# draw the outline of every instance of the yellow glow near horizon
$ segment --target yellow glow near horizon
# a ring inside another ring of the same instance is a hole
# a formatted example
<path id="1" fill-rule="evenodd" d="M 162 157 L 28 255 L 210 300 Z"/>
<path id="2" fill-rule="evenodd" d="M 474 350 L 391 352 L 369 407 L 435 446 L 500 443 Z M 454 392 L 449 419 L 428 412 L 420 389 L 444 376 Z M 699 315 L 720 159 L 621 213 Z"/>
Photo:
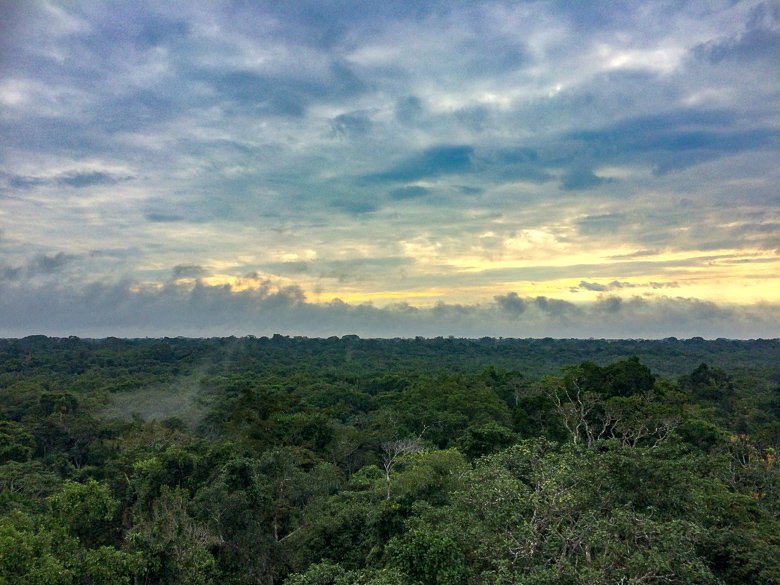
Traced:
<path id="1" fill-rule="evenodd" d="M 371 303 L 378 301 L 385 303 L 393 303 L 401 301 L 405 302 L 412 301 L 421 301 L 418 306 L 428 306 L 432 304 L 430 299 L 443 299 L 447 296 L 447 292 L 438 289 L 424 291 L 416 290 L 386 291 L 366 292 L 352 292 L 348 291 L 321 293 L 316 296 L 316 302 L 326 303 L 339 300 L 348 303 Z"/>
<path id="2" fill-rule="evenodd" d="M 315 272 L 284 276 L 268 273 L 251 276 L 238 276 L 229 272 L 239 264 L 225 259 L 209 262 L 206 276 L 182 278 L 175 281 L 185 285 L 200 282 L 208 286 L 229 286 L 232 292 L 262 290 L 276 291 L 289 286 L 301 286 L 308 302 L 322 304 L 338 300 L 352 304 L 370 303 L 381 306 L 404 302 L 423 308 L 442 302 L 452 304 L 491 304 L 496 296 L 513 292 L 524 298 L 543 296 L 577 303 L 592 302 L 607 296 L 655 298 L 662 297 L 679 297 L 746 305 L 755 303 L 780 301 L 780 257 L 764 250 L 661 251 L 637 255 L 635 248 L 620 246 L 601 249 L 596 252 L 585 250 L 552 250 L 553 245 L 561 246 L 548 232 L 537 230 L 524 233 L 521 238 L 503 240 L 505 253 L 492 258 L 467 248 L 462 253 L 445 258 L 440 244 L 422 238 L 413 242 L 403 242 L 404 254 L 415 261 L 404 266 L 400 274 L 380 271 L 363 275 L 360 280 L 341 281 Z M 488 229 L 477 239 L 484 242 L 498 237 Z M 316 258 L 317 254 L 308 249 L 305 257 Z M 442 280 L 455 283 L 450 288 L 442 286 Z M 523 277 L 513 278 L 513 269 Z M 545 242 L 551 244 L 550 249 L 539 245 Z"/>

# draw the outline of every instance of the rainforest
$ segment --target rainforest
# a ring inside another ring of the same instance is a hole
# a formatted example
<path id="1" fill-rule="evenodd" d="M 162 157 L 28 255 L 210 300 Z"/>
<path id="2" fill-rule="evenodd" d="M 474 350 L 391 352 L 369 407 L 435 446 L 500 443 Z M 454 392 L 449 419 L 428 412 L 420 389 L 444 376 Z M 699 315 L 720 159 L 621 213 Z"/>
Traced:
<path id="1" fill-rule="evenodd" d="M 95 339 L 33 337 L 0 340 L 0 582 L 9 584 L 236 584 L 332 585 L 780 583 L 780 380 L 780 340 L 668 339 L 655 341 L 462 338 L 364 339 L 351 335 L 321 339 L 279 336 L 235 338 Z"/>

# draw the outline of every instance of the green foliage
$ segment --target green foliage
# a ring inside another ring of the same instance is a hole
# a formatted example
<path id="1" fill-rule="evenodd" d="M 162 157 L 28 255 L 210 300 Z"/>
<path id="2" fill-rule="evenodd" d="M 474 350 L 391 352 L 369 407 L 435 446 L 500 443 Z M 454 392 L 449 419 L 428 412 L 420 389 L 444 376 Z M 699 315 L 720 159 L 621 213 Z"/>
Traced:
<path id="1" fill-rule="evenodd" d="M 401 537 L 395 538 L 389 542 L 385 552 L 390 566 L 398 570 L 412 583 L 436 585 L 456 585 L 465 582 L 468 574 L 464 552 L 454 536 L 447 530 L 432 530 L 424 524 L 418 527 L 413 526 Z"/>
<path id="2" fill-rule="evenodd" d="M 408 585 L 409 581 L 402 574 L 390 569 L 347 571 L 339 565 L 327 562 L 312 564 L 305 573 L 292 574 L 284 581 L 284 585 Z"/>
<path id="3" fill-rule="evenodd" d="M 59 489 L 62 482 L 61 477 L 49 469 L 39 461 L 16 462 L 12 461 L 0 466 L 0 513 L 16 507 L 24 507 L 44 509 L 42 501 Z"/>
<path id="4" fill-rule="evenodd" d="M 35 439 L 33 435 L 27 431 L 23 425 L 13 421 L 0 421 L 0 463 L 5 463 L 11 461 L 26 461 L 30 459 L 35 449 Z"/>
<path id="5" fill-rule="evenodd" d="M 361 340 L 355 336 L 317 340 L 276 336 L 239 339 L 94 340 L 33 338 L 0 341 L 0 583 L 134 584 L 183 583 L 342 585 L 680 583 L 780 583 L 780 469 L 777 458 L 780 436 L 780 341 L 622 341 L 453 339 Z"/>
<path id="6" fill-rule="evenodd" d="M 461 451 L 471 458 L 475 458 L 492 453 L 507 447 L 514 442 L 515 437 L 511 430 L 504 426 L 494 421 L 489 422 L 481 425 L 475 425 L 469 426 L 457 440 L 456 445 Z"/>
<path id="7" fill-rule="evenodd" d="M 31 584 L 50 585 L 129 585 L 140 566 L 140 557 L 110 546 L 88 547 L 78 537 L 63 526 L 58 518 L 47 515 L 32 516 L 18 511 L 13 511 L 8 515 L 0 519 L 0 571 L 0 582 L 10 585 L 27 585 Z M 65 499 L 72 498 L 72 488 L 62 495 Z"/>
<path id="8" fill-rule="evenodd" d="M 189 498 L 185 491 L 164 486 L 159 497 L 155 500 L 150 514 L 139 514 L 135 520 L 134 526 L 127 534 L 129 549 L 143 559 L 143 573 L 148 581 L 156 583 L 177 584 L 210 584 L 216 576 L 216 561 L 209 548 L 219 540 L 208 528 L 191 517 L 187 510 Z"/>
<path id="9" fill-rule="evenodd" d="M 111 543 L 113 539 L 114 520 L 117 514 L 119 502 L 112 498 L 106 485 L 91 479 L 84 484 L 67 481 L 59 492 L 49 498 L 49 504 L 51 516 L 72 535 L 79 539 L 82 543 L 90 547 Z"/>
<path id="10" fill-rule="evenodd" d="M 76 574 L 70 562 L 74 558 L 78 545 L 65 534 L 63 530 L 53 526 L 48 526 L 42 521 L 17 511 L 12 511 L 10 515 L 0 519 L 0 550 L 4 552 L 0 557 L 0 581 L 9 585 L 50 584 L 69 584 L 74 582 Z"/>

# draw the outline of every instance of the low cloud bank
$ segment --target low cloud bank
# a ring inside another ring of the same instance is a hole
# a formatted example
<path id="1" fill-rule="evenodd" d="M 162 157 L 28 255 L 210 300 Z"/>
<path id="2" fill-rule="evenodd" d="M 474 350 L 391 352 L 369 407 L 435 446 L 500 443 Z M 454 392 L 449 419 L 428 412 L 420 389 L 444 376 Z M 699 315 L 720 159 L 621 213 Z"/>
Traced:
<path id="1" fill-rule="evenodd" d="M 432 307 L 416 307 L 405 303 L 380 307 L 336 301 L 328 303 L 309 303 L 301 287 L 267 284 L 257 289 L 237 291 L 228 286 L 166 283 L 157 287 L 143 287 L 129 280 L 111 284 L 92 284 L 79 288 L 63 285 L 32 286 L 9 282 L 0 285 L 0 337 L 18 337 L 34 334 L 92 337 L 118 336 L 125 337 L 260 335 L 280 334 L 318 336 L 357 334 L 364 337 L 456 336 L 461 337 L 501 336 L 506 337 L 647 338 L 682 337 L 775 338 L 780 330 L 780 304 L 764 304 L 745 306 L 724 305 L 696 299 L 676 297 L 653 298 L 606 296 L 585 305 L 546 297 L 521 297 L 514 291 L 477 305 L 439 304 Z"/>

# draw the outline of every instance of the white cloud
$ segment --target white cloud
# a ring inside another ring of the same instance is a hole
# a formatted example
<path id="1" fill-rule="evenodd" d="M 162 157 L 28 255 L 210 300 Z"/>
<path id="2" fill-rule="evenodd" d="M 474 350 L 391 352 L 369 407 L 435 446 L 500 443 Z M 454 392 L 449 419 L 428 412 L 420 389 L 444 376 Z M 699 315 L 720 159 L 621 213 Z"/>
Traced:
<path id="1" fill-rule="evenodd" d="M 302 11 L 295 3 L 229 5 L 192 3 L 96 5 L 41 3 L 14 12 L 15 31 L 0 41 L 2 80 L 0 84 L 0 229 L 4 235 L 0 266 L 20 266 L 36 255 L 62 252 L 82 257 L 92 250 L 124 250 L 121 260 L 93 259 L 73 264 L 74 277 L 94 286 L 126 277 L 145 286 L 163 286 L 173 265 L 202 265 L 206 277 L 227 282 L 255 271 L 285 280 L 298 268 L 297 283 L 325 299 L 348 293 L 354 298 L 423 298 L 483 309 L 514 288 L 526 296 L 576 289 L 579 282 L 680 282 L 680 294 L 716 299 L 730 269 L 752 292 L 743 298 L 779 300 L 769 287 L 780 244 L 770 228 L 777 222 L 777 76 L 766 54 L 777 25 L 757 2 L 672 4 L 652 1 L 620 6 L 502 2 L 351 5 L 339 3 Z M 744 260 L 752 270 L 697 266 L 701 287 L 693 289 L 689 260 L 711 253 Z M 655 249 L 645 263 L 605 261 L 604 257 Z M 386 312 L 349 305 L 342 314 L 381 321 Z M 624 300 L 619 311 L 634 311 L 636 326 L 648 329 L 639 306 Z M 312 301 L 305 309 L 325 321 L 335 310 L 320 312 Z M 665 254 L 663 274 L 641 272 L 656 269 Z"/>

